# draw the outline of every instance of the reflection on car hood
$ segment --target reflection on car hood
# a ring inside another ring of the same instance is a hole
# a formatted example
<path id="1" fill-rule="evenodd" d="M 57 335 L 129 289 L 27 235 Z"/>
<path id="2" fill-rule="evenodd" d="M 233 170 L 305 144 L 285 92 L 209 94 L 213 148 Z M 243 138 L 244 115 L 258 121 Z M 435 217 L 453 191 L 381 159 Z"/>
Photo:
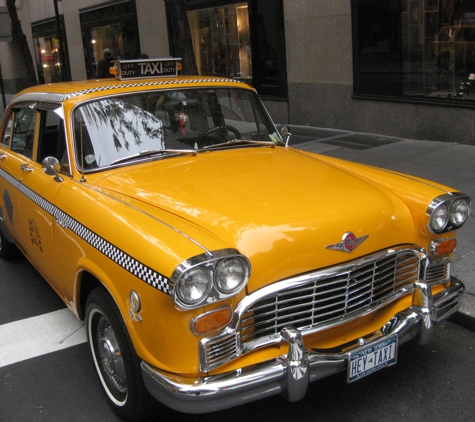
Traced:
<path id="1" fill-rule="evenodd" d="M 219 151 L 157 161 L 115 171 L 97 181 L 96 185 L 137 199 L 191 221 L 218 236 L 230 247 L 235 248 L 250 258 L 253 266 L 253 276 L 250 281 L 250 291 L 260 287 L 265 283 L 314 269 L 353 259 L 381 248 L 414 241 L 412 217 L 403 202 L 385 190 L 353 174 L 298 151 L 282 148 L 248 148 L 239 150 Z M 341 242 L 343 235 L 350 230 L 358 237 L 370 235 L 358 248 L 351 253 L 326 249 L 327 245 Z"/>

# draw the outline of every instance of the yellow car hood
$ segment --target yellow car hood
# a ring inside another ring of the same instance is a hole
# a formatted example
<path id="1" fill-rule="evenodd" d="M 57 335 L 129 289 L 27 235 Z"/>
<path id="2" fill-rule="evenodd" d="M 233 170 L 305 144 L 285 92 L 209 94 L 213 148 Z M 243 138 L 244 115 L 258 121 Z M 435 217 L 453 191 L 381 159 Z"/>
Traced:
<path id="1" fill-rule="evenodd" d="M 200 153 L 194 156 L 181 156 L 123 168 L 106 174 L 95 182 L 96 186 L 131 197 L 190 221 L 213 233 L 231 248 L 237 249 L 251 260 L 253 273 L 248 288 L 252 291 L 270 282 L 307 271 L 350 260 L 362 255 L 393 245 L 412 242 L 414 238 L 414 226 L 410 212 L 401 200 L 382 188 L 354 174 L 298 151 L 281 147 L 254 147 L 241 149 Z M 341 242 L 344 234 L 350 231 L 358 237 L 369 236 L 360 246 L 351 253 L 329 249 L 325 246 Z M 213 245 L 202 244 L 211 250 Z"/>

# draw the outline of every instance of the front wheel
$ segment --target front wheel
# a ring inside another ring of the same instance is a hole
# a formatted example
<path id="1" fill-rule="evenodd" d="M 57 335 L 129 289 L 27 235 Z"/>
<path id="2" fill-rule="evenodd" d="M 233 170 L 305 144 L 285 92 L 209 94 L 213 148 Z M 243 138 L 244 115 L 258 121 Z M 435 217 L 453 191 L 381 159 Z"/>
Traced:
<path id="1" fill-rule="evenodd" d="M 96 288 L 89 296 L 86 306 L 86 324 L 87 336 L 97 374 L 110 404 L 116 413 L 122 418 L 129 421 L 140 421 L 146 418 L 153 402 L 151 397 L 146 389 L 141 375 L 140 360 L 136 354 L 120 312 L 112 297 L 102 288 Z"/>

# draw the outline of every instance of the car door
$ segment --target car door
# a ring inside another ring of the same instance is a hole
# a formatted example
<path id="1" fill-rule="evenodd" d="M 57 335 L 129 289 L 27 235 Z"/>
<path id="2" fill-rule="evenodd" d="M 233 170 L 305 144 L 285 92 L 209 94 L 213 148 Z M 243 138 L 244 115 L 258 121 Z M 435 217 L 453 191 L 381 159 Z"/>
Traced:
<path id="1" fill-rule="evenodd" d="M 47 156 L 59 156 L 65 148 L 64 126 L 62 122 L 62 108 L 56 104 L 45 105 L 31 104 L 22 104 L 12 109 L 11 122 L 11 129 L 8 147 L 3 149 L 4 159 L 0 161 L 0 170 L 2 171 L 3 195 L 5 206 L 9 211 L 6 226 L 18 245 L 34 265 L 51 284 L 57 286 L 57 274 L 54 243 L 54 204 L 56 196 L 62 185 L 61 178 L 54 177 L 45 173 L 42 168 L 41 161 Z"/>

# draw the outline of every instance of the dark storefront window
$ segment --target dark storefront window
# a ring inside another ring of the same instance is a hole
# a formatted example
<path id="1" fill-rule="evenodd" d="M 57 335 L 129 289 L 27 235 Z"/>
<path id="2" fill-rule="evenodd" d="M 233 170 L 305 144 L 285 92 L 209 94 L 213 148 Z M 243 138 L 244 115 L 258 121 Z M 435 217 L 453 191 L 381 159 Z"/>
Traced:
<path id="1" fill-rule="evenodd" d="M 243 2 L 187 0 L 187 15 L 192 34 L 194 51 L 198 69 L 201 75 L 224 76 L 239 79 L 254 86 L 261 96 L 280 98 L 287 98 L 287 90 L 285 52 L 285 44 L 282 0 L 255 0 Z"/>
<path id="2" fill-rule="evenodd" d="M 66 36 L 64 29 L 64 23 L 63 16 L 60 16 L 60 23 L 62 34 L 63 48 L 62 46 L 63 58 L 61 58 L 61 44 L 57 29 L 56 19 L 50 19 L 32 24 L 32 32 L 34 40 L 35 57 L 39 79 L 39 83 L 43 84 L 46 83 L 60 82 L 70 80 L 70 71 L 68 59 Z"/>
<path id="3" fill-rule="evenodd" d="M 113 59 L 120 59 L 124 60 L 137 58 L 140 54 L 140 47 L 137 22 L 135 1 L 125 1 L 121 2 L 100 6 L 90 9 L 85 9 L 80 11 L 80 18 L 85 54 L 87 78 L 92 79 L 98 77 L 98 65 L 100 60 L 104 58 L 104 49 L 110 50 Z"/>
<path id="4" fill-rule="evenodd" d="M 356 95 L 369 95 L 457 101 L 475 100 L 475 0 L 353 0 L 354 42 L 354 86 Z"/>

